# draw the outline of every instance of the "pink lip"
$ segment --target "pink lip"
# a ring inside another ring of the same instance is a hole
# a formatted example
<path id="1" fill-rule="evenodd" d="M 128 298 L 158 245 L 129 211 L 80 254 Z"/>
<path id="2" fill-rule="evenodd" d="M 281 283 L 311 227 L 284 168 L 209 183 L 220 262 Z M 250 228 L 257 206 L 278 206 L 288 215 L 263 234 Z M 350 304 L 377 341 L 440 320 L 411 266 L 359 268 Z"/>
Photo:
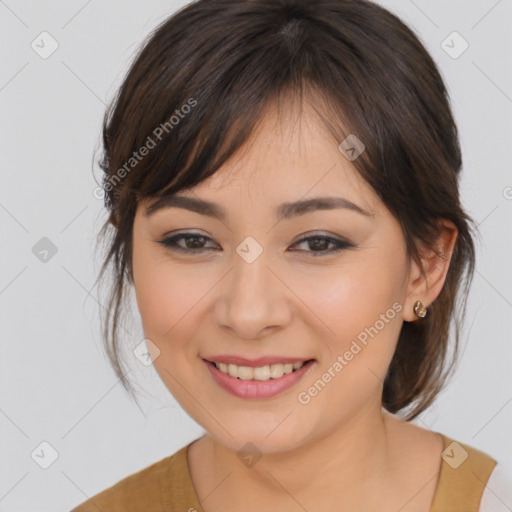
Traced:
<path id="1" fill-rule="evenodd" d="M 219 363 L 232 364 L 239 366 L 256 367 L 260 367 L 275 364 L 279 364 L 303 362 L 312 358 L 297 358 L 291 357 L 269 356 L 262 357 L 254 359 L 248 359 L 241 357 L 230 355 L 217 355 L 219 356 L 203 357 L 208 361 Z"/>
<path id="2" fill-rule="evenodd" d="M 235 378 L 222 372 L 216 368 L 214 364 L 203 359 L 204 363 L 207 367 L 214 380 L 225 390 L 234 395 L 241 398 L 249 398 L 258 399 L 272 397 L 294 386 L 314 364 L 316 362 L 311 360 L 299 369 L 293 372 L 276 379 L 269 379 L 268 381 L 246 380 Z"/>

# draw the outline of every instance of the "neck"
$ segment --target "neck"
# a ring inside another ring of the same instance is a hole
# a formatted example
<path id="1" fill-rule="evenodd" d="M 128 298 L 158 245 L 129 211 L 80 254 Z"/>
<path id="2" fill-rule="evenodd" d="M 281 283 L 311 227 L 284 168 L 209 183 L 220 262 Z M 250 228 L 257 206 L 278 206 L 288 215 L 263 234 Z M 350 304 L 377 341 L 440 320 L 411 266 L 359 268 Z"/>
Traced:
<path id="1" fill-rule="evenodd" d="M 205 444 L 203 464 L 213 471 L 206 494 L 200 494 L 205 510 L 228 510 L 225 503 L 229 503 L 229 509 L 260 510 L 264 504 L 282 505 L 286 511 L 298 503 L 307 510 L 318 509 L 323 496 L 326 504 L 332 504 L 339 497 L 334 510 L 356 510 L 372 496 L 378 496 L 377 490 L 384 488 L 389 474 L 389 425 L 392 420 L 389 414 L 381 411 L 380 404 L 372 409 L 364 410 L 324 436 L 311 442 L 306 442 L 293 451 L 265 454 L 251 467 L 244 467 L 235 452 L 218 443 L 208 434 L 203 439 Z"/>

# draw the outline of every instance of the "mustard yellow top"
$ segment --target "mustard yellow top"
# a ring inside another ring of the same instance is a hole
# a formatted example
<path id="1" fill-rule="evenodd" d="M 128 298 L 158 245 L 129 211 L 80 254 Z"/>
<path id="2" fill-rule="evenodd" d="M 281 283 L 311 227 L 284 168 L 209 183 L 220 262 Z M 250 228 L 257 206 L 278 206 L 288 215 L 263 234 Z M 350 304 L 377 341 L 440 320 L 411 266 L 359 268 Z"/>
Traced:
<path id="1" fill-rule="evenodd" d="M 187 456 L 191 442 L 173 454 L 123 479 L 74 508 L 71 512 L 169 512 L 194 510 L 198 512 L 203 512 L 191 478 Z M 465 444 L 456 442 L 441 433 L 443 440 L 444 448 L 436 492 L 429 512 L 478 512 L 480 503 L 485 486 L 497 462 L 487 454 Z"/>

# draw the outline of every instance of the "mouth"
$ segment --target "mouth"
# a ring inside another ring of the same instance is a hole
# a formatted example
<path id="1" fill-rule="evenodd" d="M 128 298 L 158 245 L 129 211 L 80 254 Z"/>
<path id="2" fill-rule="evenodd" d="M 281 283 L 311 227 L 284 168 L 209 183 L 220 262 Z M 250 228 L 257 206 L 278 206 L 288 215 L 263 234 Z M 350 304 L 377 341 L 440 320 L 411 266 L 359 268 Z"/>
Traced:
<path id="1" fill-rule="evenodd" d="M 313 359 L 292 362 L 276 363 L 258 366 L 254 365 L 239 365 L 225 362 L 211 361 L 205 359 L 205 361 L 216 367 L 220 371 L 234 378 L 245 380 L 251 380 L 266 381 L 283 377 L 285 375 L 295 372 L 308 363 L 313 361 Z"/>
<path id="2" fill-rule="evenodd" d="M 224 362 L 226 358 L 221 361 L 203 360 L 215 382 L 223 389 L 236 396 L 243 398 L 266 398 L 274 396 L 292 387 L 312 368 L 316 361 L 315 359 L 295 360 L 257 366 L 252 361 L 250 366 L 245 366 Z"/>

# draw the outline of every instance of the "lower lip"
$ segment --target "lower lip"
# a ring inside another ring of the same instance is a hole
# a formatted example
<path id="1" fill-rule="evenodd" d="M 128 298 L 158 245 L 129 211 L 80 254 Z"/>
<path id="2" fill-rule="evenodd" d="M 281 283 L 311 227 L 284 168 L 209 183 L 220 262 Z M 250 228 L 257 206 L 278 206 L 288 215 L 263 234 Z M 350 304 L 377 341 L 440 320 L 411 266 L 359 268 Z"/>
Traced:
<path id="1" fill-rule="evenodd" d="M 203 359 L 214 380 L 224 389 L 234 395 L 241 398 L 247 398 L 258 399 L 272 397 L 290 388 L 296 384 L 313 365 L 315 361 L 311 360 L 295 371 L 276 379 L 272 378 L 266 381 L 250 380 L 245 380 L 233 377 L 217 369 L 215 365 Z"/>

